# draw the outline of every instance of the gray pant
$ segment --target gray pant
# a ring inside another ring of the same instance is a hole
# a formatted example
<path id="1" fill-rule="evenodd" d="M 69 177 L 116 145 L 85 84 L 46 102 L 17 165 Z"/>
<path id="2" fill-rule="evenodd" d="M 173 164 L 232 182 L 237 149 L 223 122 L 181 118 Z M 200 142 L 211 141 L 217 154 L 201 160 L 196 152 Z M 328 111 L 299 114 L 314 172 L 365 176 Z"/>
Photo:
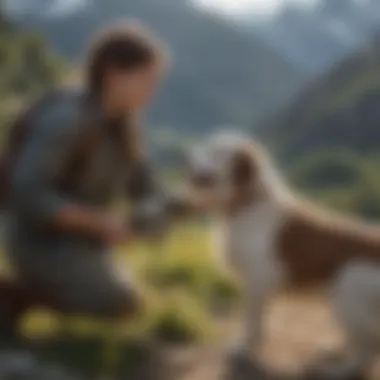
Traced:
<path id="1" fill-rule="evenodd" d="M 121 273 L 116 266 L 110 252 L 87 250 L 69 250 L 61 246 L 54 251 L 46 252 L 46 250 L 37 251 L 27 253 L 22 250 L 12 249 L 11 262 L 22 280 L 31 284 L 38 284 L 38 288 L 46 289 L 47 293 L 54 299 L 60 309 L 67 312 L 88 314 L 100 316 L 116 316 L 136 307 L 137 295 L 127 273 Z"/>

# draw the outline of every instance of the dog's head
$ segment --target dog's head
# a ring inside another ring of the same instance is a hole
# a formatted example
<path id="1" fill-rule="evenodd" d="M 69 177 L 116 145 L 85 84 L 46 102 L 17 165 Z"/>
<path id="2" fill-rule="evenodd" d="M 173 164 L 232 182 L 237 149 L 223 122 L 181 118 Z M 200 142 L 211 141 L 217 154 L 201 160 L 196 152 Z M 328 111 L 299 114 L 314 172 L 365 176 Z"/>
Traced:
<path id="1" fill-rule="evenodd" d="M 208 195 L 213 207 L 224 209 L 233 202 L 246 199 L 253 197 L 260 192 L 266 159 L 263 151 L 260 146 L 250 139 L 242 136 L 231 133 L 223 133 L 212 136 L 198 145 L 190 152 L 188 161 L 190 182 L 195 191 Z"/>

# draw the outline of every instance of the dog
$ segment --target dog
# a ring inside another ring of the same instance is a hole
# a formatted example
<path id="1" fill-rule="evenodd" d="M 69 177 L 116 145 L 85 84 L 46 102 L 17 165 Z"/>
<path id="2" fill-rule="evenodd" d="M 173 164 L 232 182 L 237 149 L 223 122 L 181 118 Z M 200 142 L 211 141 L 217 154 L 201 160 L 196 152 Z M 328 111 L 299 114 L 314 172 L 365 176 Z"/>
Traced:
<path id="1" fill-rule="evenodd" d="M 244 136 L 231 133 L 217 133 L 202 142 L 192 149 L 188 158 L 188 166 L 191 188 L 199 194 L 206 194 L 210 200 L 210 209 L 219 216 L 222 226 L 219 232 L 219 246 L 226 261 L 237 273 L 242 281 L 245 302 L 244 333 L 238 348 L 239 354 L 254 357 L 259 353 L 263 338 L 263 314 L 268 300 L 280 292 L 318 290 L 327 291 L 336 317 L 347 333 L 351 354 L 352 372 L 356 371 L 355 378 L 362 378 L 367 367 L 377 355 L 380 341 L 380 228 L 352 217 L 348 218 L 323 209 L 303 199 L 290 188 L 280 174 L 268 153 L 262 145 Z M 345 378 L 336 374 L 331 378 Z"/>

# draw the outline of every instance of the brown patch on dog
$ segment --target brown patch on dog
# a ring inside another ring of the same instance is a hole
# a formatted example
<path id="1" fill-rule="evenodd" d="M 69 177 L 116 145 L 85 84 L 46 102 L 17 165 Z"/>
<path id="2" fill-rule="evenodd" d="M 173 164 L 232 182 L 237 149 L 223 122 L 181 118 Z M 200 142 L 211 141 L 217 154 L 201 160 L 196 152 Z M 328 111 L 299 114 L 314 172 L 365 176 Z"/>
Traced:
<path id="1" fill-rule="evenodd" d="M 238 188 L 249 186 L 253 183 L 258 171 L 257 162 L 255 158 L 255 150 L 251 147 L 245 147 L 236 152 L 232 160 L 231 167 L 231 174 L 232 180 L 234 185 Z"/>
<path id="2" fill-rule="evenodd" d="M 279 258 L 286 266 L 288 271 L 289 285 L 297 288 L 322 285 L 333 279 L 340 269 L 351 261 L 365 261 L 380 264 L 380 226 L 366 223 L 351 216 L 338 215 L 294 196 L 291 202 L 281 204 L 284 219 L 275 243 L 279 253 Z M 261 171 L 265 170 L 265 164 L 269 162 L 265 152 L 259 145 L 248 144 L 235 154 L 232 163 L 232 179 L 235 186 L 235 192 L 227 206 L 228 215 L 232 216 L 253 202 L 263 199 L 270 202 L 272 189 L 260 182 Z M 281 200 L 273 199 L 272 201 L 281 202 Z"/>
<path id="3" fill-rule="evenodd" d="M 232 215 L 249 203 L 259 195 L 255 185 L 258 179 L 259 168 L 258 157 L 259 152 L 255 150 L 255 146 L 247 145 L 236 152 L 232 159 L 231 166 L 231 180 L 234 188 L 232 196 L 227 206 L 227 211 L 229 215 Z"/>
<path id="4" fill-rule="evenodd" d="M 286 218 L 280 231 L 277 242 L 280 258 L 287 266 L 291 286 L 321 285 L 332 279 L 344 265 L 351 261 L 367 261 L 380 264 L 380 228 L 349 217 L 339 216 L 326 212 L 306 203 L 301 203 L 289 206 L 285 213 Z"/>

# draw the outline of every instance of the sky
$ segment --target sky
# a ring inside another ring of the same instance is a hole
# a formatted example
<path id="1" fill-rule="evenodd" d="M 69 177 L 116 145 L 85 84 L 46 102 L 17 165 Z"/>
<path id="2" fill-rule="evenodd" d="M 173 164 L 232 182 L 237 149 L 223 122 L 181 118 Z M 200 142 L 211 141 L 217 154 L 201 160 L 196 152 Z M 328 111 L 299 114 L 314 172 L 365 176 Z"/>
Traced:
<path id="1" fill-rule="evenodd" d="M 287 3 L 298 3 L 302 5 L 311 5 L 318 0 L 194 0 L 198 5 L 223 13 L 236 16 L 243 15 L 249 13 L 264 14 L 272 14 L 276 12 L 282 6 Z"/>
<path id="2" fill-rule="evenodd" d="M 270 15 L 274 13 L 284 5 L 288 3 L 297 3 L 304 6 L 311 5 L 319 1 L 317 0 L 191 0 L 196 4 L 207 9 L 229 16 L 243 16 L 249 14 L 266 15 Z M 56 7 L 52 9 L 53 13 L 61 13 L 68 12 L 79 5 L 83 5 L 87 0 L 59 0 Z M 26 0 L 4 0 L 9 7 L 17 10 L 20 6 L 20 4 L 25 7 Z"/>

